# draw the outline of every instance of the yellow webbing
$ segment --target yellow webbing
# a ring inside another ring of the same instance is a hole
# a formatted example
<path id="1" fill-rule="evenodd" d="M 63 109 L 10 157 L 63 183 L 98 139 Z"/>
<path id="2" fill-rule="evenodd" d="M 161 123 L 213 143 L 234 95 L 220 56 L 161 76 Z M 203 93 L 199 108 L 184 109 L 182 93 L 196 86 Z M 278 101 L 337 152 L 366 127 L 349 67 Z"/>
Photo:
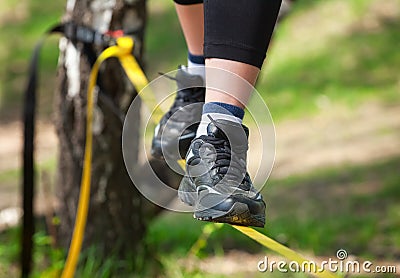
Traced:
<path id="1" fill-rule="evenodd" d="M 236 229 L 247 236 L 256 241 L 262 245 L 274 251 L 288 259 L 296 262 L 300 265 L 305 262 L 310 261 L 301 255 L 274 240 L 263 234 L 249 227 L 231 225 Z M 334 278 L 339 276 L 333 274 L 333 273 L 326 270 L 319 272 L 311 273 L 319 277 L 326 278 Z"/>
<path id="2" fill-rule="evenodd" d="M 91 70 L 87 95 L 86 135 L 83 172 L 81 181 L 79 201 L 73 234 L 65 266 L 61 278 L 70 278 L 74 276 L 83 240 L 89 205 L 90 195 L 91 173 L 92 143 L 92 125 L 94 98 L 94 90 L 100 65 L 107 59 L 111 57 L 117 57 L 121 63 L 127 75 L 138 93 L 148 84 L 148 80 L 135 59 L 132 55 L 133 43 L 133 39 L 128 37 L 122 37 L 117 39 L 117 45 L 109 47 L 103 51 L 97 59 Z M 148 94 L 142 97 L 143 101 L 150 104 L 157 103 L 152 94 Z M 162 115 L 161 109 L 154 110 L 154 120 L 159 120 Z"/>

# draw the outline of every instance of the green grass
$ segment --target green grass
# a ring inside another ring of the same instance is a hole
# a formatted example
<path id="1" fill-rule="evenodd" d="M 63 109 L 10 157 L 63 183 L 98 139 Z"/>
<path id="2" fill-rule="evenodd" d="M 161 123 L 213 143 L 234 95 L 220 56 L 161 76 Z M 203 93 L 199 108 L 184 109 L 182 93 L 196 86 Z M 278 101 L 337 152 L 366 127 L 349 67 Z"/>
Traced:
<path id="1" fill-rule="evenodd" d="M 10 169 L 12 170 L 8 170 L 1 172 L 0 173 L 0 181 L 2 181 L 2 183 L 6 183 L 15 181 L 17 179 L 21 176 L 21 172 L 20 169 Z"/>
<path id="2" fill-rule="evenodd" d="M 52 1 L 43 6 L 43 2 L 36 0 L 25 1 L 24 9 L 27 11 L 25 17 L 21 19 L 9 20 L 0 25 L 0 49 L 2 50 L 0 54 L 0 63 L 3 65 L 0 70 L 0 117 L 1 121 L 8 121 L 20 118 L 22 103 L 22 93 L 25 87 L 27 80 L 27 73 L 28 63 L 35 44 L 46 30 L 52 25 L 59 21 L 63 11 L 64 1 Z M 51 111 L 52 101 L 52 95 L 55 84 L 55 71 L 57 60 L 58 50 L 56 41 L 53 39 L 46 43 L 41 53 L 40 70 L 40 105 L 39 114 L 44 117 L 49 115 Z"/>
<path id="3" fill-rule="evenodd" d="M 34 245 L 33 260 L 34 266 L 32 274 L 32 277 L 54 277 L 54 274 L 58 273 L 64 264 L 64 253 L 60 248 L 51 248 L 51 238 L 46 233 L 42 224 L 43 223 L 38 223 L 36 227 L 38 231 L 33 237 Z M 20 259 L 20 241 L 21 231 L 19 227 L 15 228 L 11 228 L 0 233 L 0 277 L 15 277 L 19 276 L 19 270 L 18 263 Z"/>
<path id="4" fill-rule="evenodd" d="M 271 48 L 264 72 L 258 85 L 258 89 L 267 101 L 272 114 L 276 120 L 313 114 L 334 103 L 353 107 L 369 99 L 375 99 L 389 103 L 399 103 L 400 99 L 398 81 L 397 66 L 400 62 L 399 52 L 394 47 L 400 39 L 400 35 L 398 31 L 400 24 L 398 17 L 377 17 L 377 28 L 368 27 L 368 19 L 374 15 L 370 8 L 373 3 L 376 7 L 376 1 L 316 1 L 311 8 L 302 9 L 300 2 L 300 9 L 292 14 L 277 30 L 274 43 Z M 309 21 L 309 17 L 316 21 L 314 27 Z M 332 10 L 341 8 L 333 17 Z M 400 1 L 390 1 L 399 5 Z"/>
<path id="5" fill-rule="evenodd" d="M 3 190 L 8 190 L 13 191 L 17 190 L 14 188 L 18 187 L 22 179 L 22 170 L 18 168 L 19 169 L 13 169 L 7 170 L 0 172 L 0 184 Z M 57 164 L 56 163 L 56 157 L 52 157 L 35 165 L 36 177 L 37 182 L 39 187 L 41 186 L 41 175 L 45 172 L 53 176 L 52 173 L 55 173 Z"/>
<path id="6" fill-rule="evenodd" d="M 304 176 L 292 177 L 282 180 L 270 180 L 264 194 L 270 202 L 270 227 L 269 231 L 273 236 L 284 239 L 284 243 L 294 247 L 324 255 L 332 255 L 338 248 L 343 248 L 356 255 L 378 258 L 393 259 L 399 256 L 398 250 L 390 248 L 399 244 L 400 232 L 393 229 L 400 224 L 398 214 L 399 209 L 400 191 L 398 186 L 400 178 L 396 172 L 400 165 L 400 158 L 395 158 L 360 166 L 348 165 L 309 174 Z"/>
<path id="7" fill-rule="evenodd" d="M 10 276 L 8 277 L 16 276 L 17 272 L 17 266 L 15 266 L 15 262 L 18 260 L 19 252 L 19 229 L 12 228 L 14 229 L 9 229 L 4 232 L 0 233 L 0 273 L 1 277 L 5 277 Z"/>

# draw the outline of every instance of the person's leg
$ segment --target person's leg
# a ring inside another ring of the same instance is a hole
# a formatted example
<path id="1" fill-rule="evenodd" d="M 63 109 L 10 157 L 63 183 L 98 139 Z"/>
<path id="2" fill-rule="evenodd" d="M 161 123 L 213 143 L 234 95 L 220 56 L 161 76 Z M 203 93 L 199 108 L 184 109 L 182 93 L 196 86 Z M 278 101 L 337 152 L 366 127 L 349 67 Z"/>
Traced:
<path id="1" fill-rule="evenodd" d="M 261 196 L 254 187 L 246 170 L 248 141 L 248 129 L 242 125 L 244 110 L 251 93 L 264 59 L 275 25 L 280 6 L 282 0 L 205 0 L 204 4 L 205 14 L 205 35 L 204 52 L 206 60 L 206 102 L 203 107 L 202 120 L 186 157 L 186 174 L 181 183 L 178 194 L 182 201 L 195 207 L 194 215 L 196 219 L 249 226 L 265 226 L 265 204 Z M 248 82 L 243 82 L 242 78 Z"/>
<path id="2" fill-rule="evenodd" d="M 241 62 L 230 60 L 214 58 L 208 58 L 206 61 L 206 68 L 214 68 L 207 72 L 206 73 L 206 80 L 208 80 L 205 103 L 214 102 L 219 102 L 226 103 L 237 106 L 243 109 L 247 103 L 251 93 L 251 86 L 248 86 L 241 80 L 234 81 L 234 75 L 238 75 L 252 85 L 254 85 L 257 79 L 260 70 L 258 67 Z M 218 77 L 218 70 L 213 69 L 219 69 L 235 74 L 233 75 L 227 75 L 220 73 L 226 77 L 222 79 Z"/>
<path id="3" fill-rule="evenodd" d="M 188 50 L 191 54 L 199 56 L 203 56 L 204 32 L 204 17 L 203 4 L 198 4 L 184 5 L 175 3 L 176 12 L 185 38 Z"/>
<path id="4" fill-rule="evenodd" d="M 181 28 L 183 32 L 188 50 L 188 64 L 187 68 L 189 73 L 202 76 L 203 79 L 205 79 L 204 58 L 203 46 L 204 42 L 204 16 L 203 3 L 198 3 L 201 1 L 179 1 L 175 1 L 176 14 L 177 13 Z"/>
<path id="5" fill-rule="evenodd" d="M 207 134 L 207 127 L 210 122 L 209 114 L 215 119 L 224 119 L 234 121 L 241 124 L 244 116 L 244 109 L 253 90 L 253 86 L 257 79 L 260 69 L 255 66 L 236 61 L 215 58 L 206 59 L 206 89 L 205 106 L 203 106 L 202 119 L 196 133 L 196 137 Z M 219 109 L 220 105 L 224 110 Z"/>
<path id="6" fill-rule="evenodd" d="M 251 87 L 242 82 L 233 78 L 235 74 L 247 81 L 250 85 L 254 85 L 256 81 L 267 51 L 274 29 L 282 0 L 235 0 L 235 2 L 228 0 L 205 0 L 204 4 L 205 14 L 205 33 L 204 52 L 206 60 L 206 68 L 212 67 L 221 70 L 221 74 L 216 74 L 218 70 L 210 70 L 208 74 L 206 73 L 206 108 L 210 107 L 207 103 L 223 103 L 233 105 L 232 112 L 237 108 L 244 109 L 252 92 Z M 196 135 L 205 134 L 205 126 L 210 122 L 209 118 L 203 115 L 202 122 Z M 233 73 L 231 76 L 223 74 L 224 70 Z"/>

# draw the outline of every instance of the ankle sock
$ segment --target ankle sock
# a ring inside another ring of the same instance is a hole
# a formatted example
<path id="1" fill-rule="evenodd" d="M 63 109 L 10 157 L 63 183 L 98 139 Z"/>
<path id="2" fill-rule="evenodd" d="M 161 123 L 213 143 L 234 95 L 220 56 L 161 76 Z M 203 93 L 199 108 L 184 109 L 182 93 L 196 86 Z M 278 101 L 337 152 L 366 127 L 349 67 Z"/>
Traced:
<path id="1" fill-rule="evenodd" d="M 241 124 L 244 116 L 244 110 L 237 106 L 225 103 L 217 102 L 211 102 L 209 103 L 205 103 L 203 107 L 202 118 L 196 133 L 196 137 L 203 135 L 207 135 L 207 126 L 211 121 L 208 116 L 215 120 L 219 119 L 223 119 L 235 122 Z"/>
<path id="2" fill-rule="evenodd" d="M 188 64 L 186 69 L 188 73 L 189 73 L 193 75 L 200 75 L 205 81 L 205 60 L 204 56 L 200 55 L 194 55 L 189 52 L 188 55 Z"/>

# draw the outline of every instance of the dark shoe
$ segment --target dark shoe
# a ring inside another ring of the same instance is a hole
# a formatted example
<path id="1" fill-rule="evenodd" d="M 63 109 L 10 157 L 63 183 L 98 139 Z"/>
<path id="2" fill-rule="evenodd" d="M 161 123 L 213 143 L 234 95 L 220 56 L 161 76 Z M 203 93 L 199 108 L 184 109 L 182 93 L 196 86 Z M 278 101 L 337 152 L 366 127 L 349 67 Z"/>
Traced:
<path id="1" fill-rule="evenodd" d="M 265 223 L 265 210 L 266 206 L 261 195 L 254 187 L 246 169 L 246 163 L 248 144 L 248 128 L 243 125 L 226 120 L 212 120 L 207 129 L 208 135 L 204 135 L 193 140 L 186 157 L 186 172 L 178 191 L 178 195 L 183 202 L 194 207 L 194 217 L 200 220 L 227 223 L 237 225 L 263 227 Z"/>
<path id="2" fill-rule="evenodd" d="M 152 143 L 151 153 L 153 157 L 161 159 L 167 157 L 171 159 L 179 159 L 184 158 L 192 140 L 195 138 L 197 128 L 201 119 L 202 109 L 202 105 L 205 100 L 205 91 L 204 82 L 201 76 L 188 74 L 185 70 L 179 69 L 175 78 L 178 88 L 175 100 L 171 108 L 163 117 L 160 122 L 156 127 Z"/>

